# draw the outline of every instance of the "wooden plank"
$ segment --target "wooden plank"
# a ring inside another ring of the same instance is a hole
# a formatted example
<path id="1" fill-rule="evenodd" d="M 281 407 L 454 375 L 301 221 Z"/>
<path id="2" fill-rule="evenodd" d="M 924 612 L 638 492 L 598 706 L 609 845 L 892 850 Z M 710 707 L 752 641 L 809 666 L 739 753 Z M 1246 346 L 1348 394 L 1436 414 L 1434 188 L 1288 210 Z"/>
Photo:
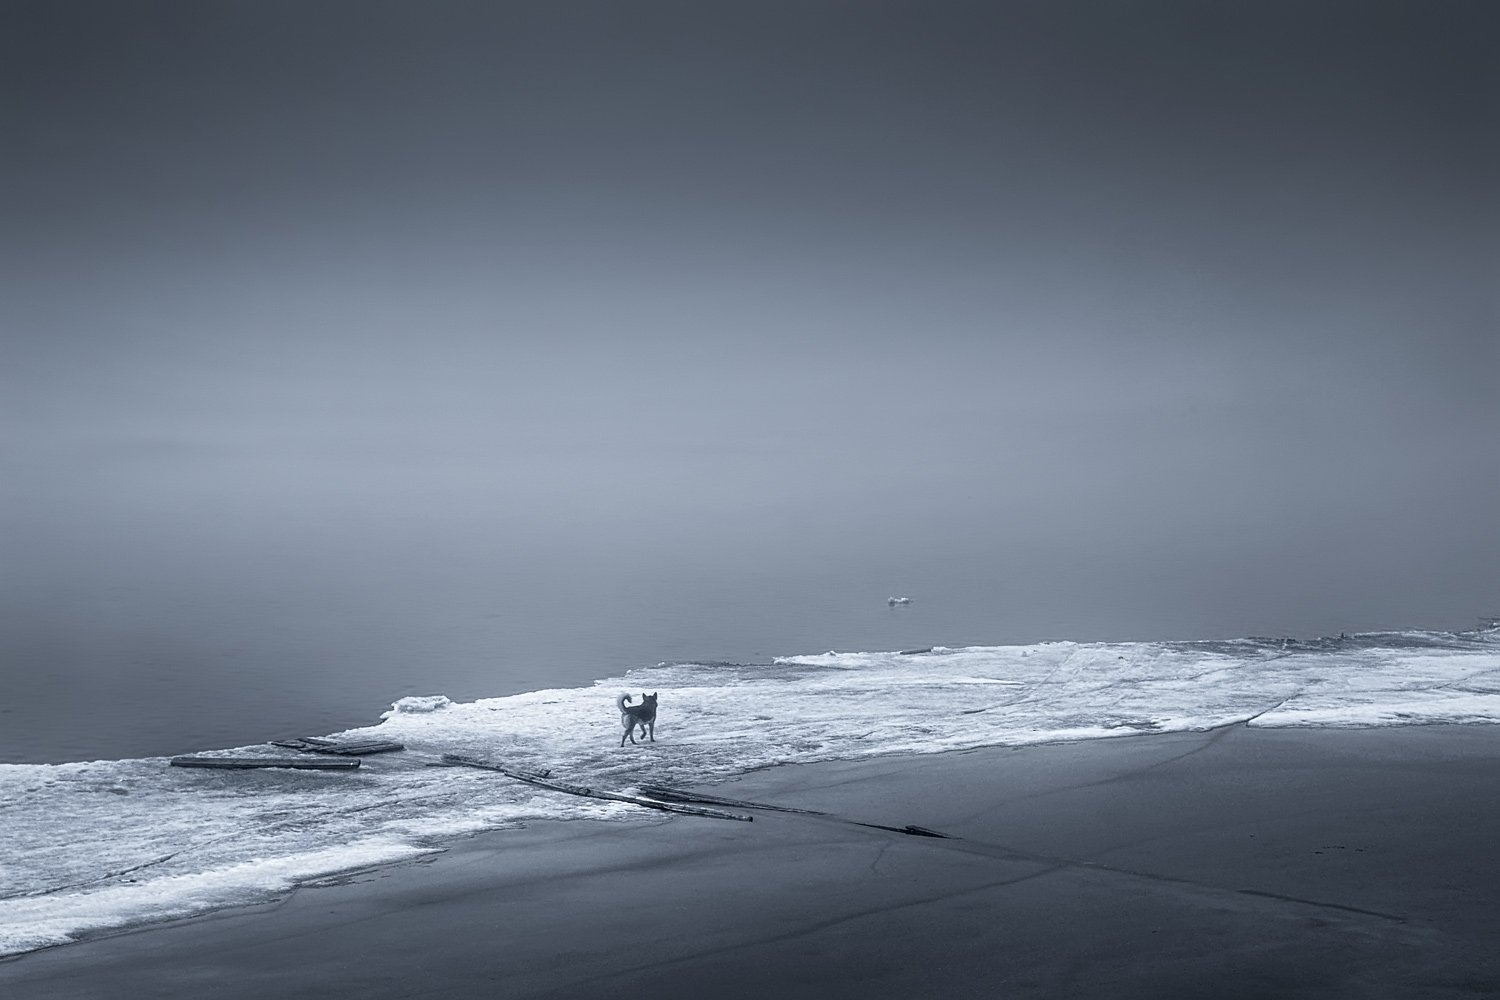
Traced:
<path id="1" fill-rule="evenodd" d="M 364 741 L 355 743 L 340 743 L 325 747 L 313 747 L 314 752 L 328 753 L 343 755 L 360 755 L 405 750 L 404 744 L 386 741 Z"/>
<path id="2" fill-rule="evenodd" d="M 270 745 L 307 752 L 341 755 L 359 755 L 404 750 L 403 744 L 388 741 L 374 740 L 361 740 L 342 743 L 326 739 L 304 738 L 272 741 Z"/>
<path id="3" fill-rule="evenodd" d="M 442 754 L 443 762 L 492 770 L 535 786 L 578 796 L 623 802 L 669 812 L 713 818 L 749 822 L 753 821 L 753 816 L 672 804 L 656 800 L 607 791 L 551 780 L 537 773 L 508 768 L 502 765 L 459 754 Z"/>
<path id="4" fill-rule="evenodd" d="M 229 769 L 280 768 L 334 770 L 353 770 L 360 766 L 360 760 L 341 759 L 337 760 L 304 758 L 235 757 L 181 756 L 170 759 L 172 766 Z"/>

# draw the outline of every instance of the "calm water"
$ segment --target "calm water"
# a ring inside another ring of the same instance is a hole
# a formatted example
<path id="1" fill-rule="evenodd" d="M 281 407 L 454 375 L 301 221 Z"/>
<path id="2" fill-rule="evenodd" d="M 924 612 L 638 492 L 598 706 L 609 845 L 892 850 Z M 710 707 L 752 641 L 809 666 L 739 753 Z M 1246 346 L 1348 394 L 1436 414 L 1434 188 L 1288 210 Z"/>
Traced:
<path id="1" fill-rule="evenodd" d="M 913 591 L 907 580 L 847 579 L 839 567 L 786 577 L 772 569 L 716 573 L 702 567 L 635 566 L 603 554 L 566 565 L 544 559 L 442 568 L 357 561 L 265 578 L 207 575 L 203 578 L 83 582 L 58 587 L 14 617 L 5 652 L 9 673 L 0 761 L 54 761 L 152 755 L 237 745 L 290 735 L 323 733 L 372 722 L 399 697 L 439 692 L 460 701 L 550 687 L 569 687 L 662 661 L 698 659 L 756 663 L 794 652 L 898 648 L 935 643 L 998 641 L 1037 633 L 1038 623 L 1017 621 L 995 592 L 955 585 L 940 590 L 941 574 L 913 574 L 914 602 L 890 608 L 887 597 Z"/>

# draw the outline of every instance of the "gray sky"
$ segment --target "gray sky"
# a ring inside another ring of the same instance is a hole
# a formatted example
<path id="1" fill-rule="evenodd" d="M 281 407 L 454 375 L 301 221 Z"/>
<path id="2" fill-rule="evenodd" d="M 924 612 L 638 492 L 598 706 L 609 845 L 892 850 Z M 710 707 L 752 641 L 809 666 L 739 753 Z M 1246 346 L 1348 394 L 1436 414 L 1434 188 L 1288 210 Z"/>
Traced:
<path id="1" fill-rule="evenodd" d="M 1488 3 L 776 3 L 2 2 L 0 12 L 3 385 L 3 499 L 14 566 L 40 567 L 139 544 L 143 524 L 167 530 L 184 561 L 204 546 L 245 555 L 270 533 L 405 539 L 447 524 L 487 523 L 532 539 L 646 539 L 667 559 L 794 559 L 803 551 L 971 554 L 1044 568 L 1095 558 L 1121 589 L 1236 569 L 1245 592 L 1302 586 L 1368 592 L 1367 612 L 1446 607 L 1462 620 L 1500 602 L 1500 393 L 1497 389 L 1494 16 Z"/>

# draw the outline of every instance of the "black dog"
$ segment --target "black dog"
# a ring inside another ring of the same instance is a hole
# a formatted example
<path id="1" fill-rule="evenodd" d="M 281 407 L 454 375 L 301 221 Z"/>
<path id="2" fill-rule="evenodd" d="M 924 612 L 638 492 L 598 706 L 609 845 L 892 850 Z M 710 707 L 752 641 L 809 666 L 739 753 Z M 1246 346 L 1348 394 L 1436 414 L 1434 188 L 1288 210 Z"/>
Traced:
<path id="1" fill-rule="evenodd" d="M 627 694 L 620 695 L 616 702 L 620 711 L 624 734 L 619 745 L 623 746 L 628 737 L 633 745 L 636 741 L 633 734 L 635 727 L 639 726 L 643 736 L 649 733 L 650 739 L 654 743 L 654 725 L 656 717 L 658 695 L 654 693 L 647 695 L 643 693 L 641 705 L 629 705 L 631 696 Z"/>

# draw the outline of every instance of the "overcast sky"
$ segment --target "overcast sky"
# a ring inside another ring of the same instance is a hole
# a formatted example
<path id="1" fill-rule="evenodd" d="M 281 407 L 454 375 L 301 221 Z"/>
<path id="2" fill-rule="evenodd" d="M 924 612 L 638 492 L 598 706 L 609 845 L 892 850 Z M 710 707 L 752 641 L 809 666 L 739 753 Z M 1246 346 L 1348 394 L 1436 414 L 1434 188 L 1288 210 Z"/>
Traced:
<path id="1" fill-rule="evenodd" d="M 1380 580 L 1392 605 L 1418 592 L 1480 603 L 1500 585 L 1500 341 L 1496 329 L 1495 18 L 1490 3 L 938 2 L 65 2 L 0 2 L 0 298 L 5 526 L 21 564 L 44 564 L 150 521 L 200 526 L 181 546 L 232 535 L 243 545 L 283 514 L 307 529 L 420 533 L 433 512 L 561 539 L 578 530 L 676 540 L 684 552 L 752 551 L 884 524 L 896 552 L 944 543 L 1061 559 L 1082 546 L 1189 561 L 1206 546 L 1246 562 L 1266 587 L 1320 559 Z"/>

